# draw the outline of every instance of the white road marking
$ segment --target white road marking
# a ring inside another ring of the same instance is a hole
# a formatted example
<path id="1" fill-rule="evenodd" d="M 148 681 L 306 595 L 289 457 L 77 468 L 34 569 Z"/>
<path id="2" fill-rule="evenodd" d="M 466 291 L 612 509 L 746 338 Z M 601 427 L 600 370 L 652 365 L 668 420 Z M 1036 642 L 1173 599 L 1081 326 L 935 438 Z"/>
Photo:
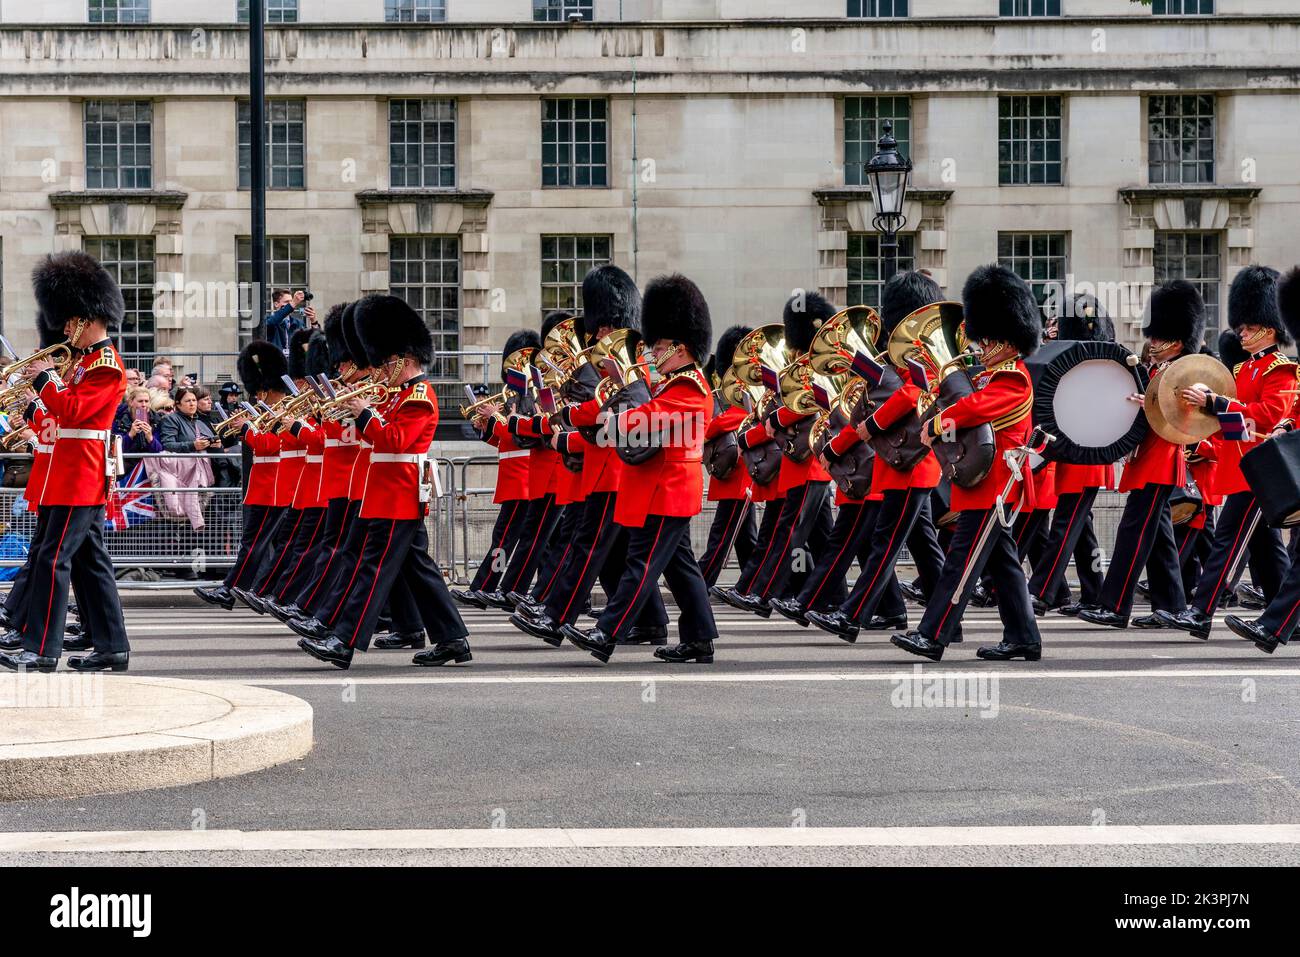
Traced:
<path id="1" fill-rule="evenodd" d="M 0 834 L 0 853 L 282 851 L 578 848 L 931 847 L 1200 845 L 1300 844 L 1300 824 L 1226 825 L 933 827 L 755 828 L 470 829 L 290 831 L 189 830 L 169 831 L 21 832 Z"/>

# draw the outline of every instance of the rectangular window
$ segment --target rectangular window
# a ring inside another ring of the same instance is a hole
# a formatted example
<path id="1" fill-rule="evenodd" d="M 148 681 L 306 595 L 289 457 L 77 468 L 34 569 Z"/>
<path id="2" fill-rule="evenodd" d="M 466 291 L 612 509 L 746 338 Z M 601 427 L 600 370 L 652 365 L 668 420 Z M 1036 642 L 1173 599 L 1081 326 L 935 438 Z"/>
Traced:
<path id="1" fill-rule="evenodd" d="M 389 263 L 389 290 L 392 295 L 401 298 L 420 314 L 432 333 L 435 352 L 451 354 L 436 358 L 430 372 L 438 377 L 453 378 L 459 375 L 459 362 L 456 354 L 460 347 L 460 310 L 461 268 L 459 241 L 457 236 L 430 236 L 406 237 L 392 236 L 390 240 Z"/>
<path id="2" fill-rule="evenodd" d="M 998 263 L 1009 268 L 1029 284 L 1041 308 L 1050 294 L 1059 305 L 1063 298 L 1068 263 L 1067 254 L 1067 233 L 1003 232 L 998 234 Z"/>
<path id="3" fill-rule="evenodd" d="M 560 309 L 580 314 L 582 307 L 582 283 L 587 273 L 594 268 L 611 262 L 612 236 L 573 235 L 569 236 L 548 235 L 541 238 L 541 256 L 542 278 L 541 294 L 543 314 Z"/>
<path id="4" fill-rule="evenodd" d="M 266 287 L 261 294 L 261 310 L 255 315 L 248 311 L 247 304 L 250 298 L 249 289 L 253 280 L 251 237 L 242 236 L 236 238 L 237 278 L 241 292 L 240 299 L 242 324 L 241 345 L 246 343 L 269 310 L 271 291 L 276 288 L 285 288 L 293 290 L 309 288 L 309 242 L 307 237 L 268 236 L 266 242 Z M 319 310 L 321 304 L 312 302 Z M 323 322 L 323 313 L 317 317 Z"/>
<path id="5" fill-rule="evenodd" d="M 1061 16 L 1061 0 L 1000 0 L 999 16 L 1008 17 L 1028 17 Z"/>
<path id="6" fill-rule="evenodd" d="M 84 250 L 99 261 L 118 283 L 124 297 L 125 313 L 117 343 L 121 352 L 151 354 L 155 351 L 155 319 L 153 311 L 155 275 L 155 250 L 153 237 L 116 237 L 110 238 L 84 237 Z"/>
<path id="7" fill-rule="evenodd" d="M 881 291 L 887 279 L 885 258 L 881 254 L 879 233 L 851 233 L 848 240 L 847 263 L 848 283 L 846 305 L 866 305 L 879 309 Z M 897 272 L 914 269 L 915 234 L 900 234 L 898 238 Z"/>
<path id="8" fill-rule="evenodd" d="M 87 100 L 84 107 L 84 120 L 86 148 L 86 183 L 88 189 L 149 189 L 152 184 L 152 103 L 148 101 Z"/>
<path id="9" fill-rule="evenodd" d="M 265 14 L 265 23 L 298 23 L 298 0 L 265 0 L 264 4 Z M 249 0 L 238 0 L 237 14 L 238 22 L 243 23 L 249 23 Z"/>
<path id="10" fill-rule="evenodd" d="M 853 96 L 844 99 L 844 144 L 846 185 L 866 185 L 864 166 L 874 154 L 884 121 L 892 121 L 892 134 L 898 142 L 898 152 L 905 157 L 910 156 L 910 99 L 904 96 L 882 96 L 860 97 Z"/>
<path id="11" fill-rule="evenodd" d="M 594 17 L 594 0 L 533 0 L 533 18 L 535 22 L 567 22 L 576 15 L 585 21 L 592 21 Z"/>
<path id="12" fill-rule="evenodd" d="M 1153 0 L 1152 11 L 1154 15 L 1211 15 L 1215 12 L 1214 7 L 1214 0 Z"/>
<path id="13" fill-rule="evenodd" d="M 608 183 L 608 136 L 607 101 L 600 99 L 565 99 L 543 99 L 542 144 L 542 184 L 548 187 L 606 187 Z"/>
<path id="14" fill-rule="evenodd" d="M 385 0 L 385 20 L 390 23 L 403 22 L 443 22 L 447 19 L 446 0 Z"/>
<path id="15" fill-rule="evenodd" d="M 1213 183 L 1215 178 L 1215 145 L 1216 133 L 1215 100 L 1212 94 L 1194 95 L 1157 95 L 1148 98 L 1148 120 L 1149 180 L 1151 184 L 1182 184 Z"/>
<path id="16" fill-rule="evenodd" d="M 848 18 L 871 18 L 904 17 L 908 16 L 908 0 L 848 0 L 847 14 Z"/>
<path id="17" fill-rule="evenodd" d="M 1186 279 L 1196 287 L 1203 297 L 1206 307 L 1206 335 L 1208 341 L 1214 342 L 1220 330 L 1221 262 L 1220 234 L 1215 232 L 1157 232 L 1155 236 L 1154 261 L 1154 278 L 1157 283 L 1178 278 Z"/>
<path id="18" fill-rule="evenodd" d="M 89 22 L 93 24 L 97 23 L 112 24 L 131 24 L 150 23 L 150 0 L 89 0 Z"/>
<path id="19" fill-rule="evenodd" d="M 266 125 L 267 185 L 271 190 L 305 189 L 305 100 L 268 100 L 266 107 Z M 239 167 L 238 185 L 241 190 L 251 187 L 251 108 L 248 101 L 239 101 L 237 111 Z"/>
<path id="20" fill-rule="evenodd" d="M 392 188 L 453 188 L 456 184 L 456 101 L 448 99 L 396 99 L 389 102 L 390 184 Z"/>
<path id="21" fill-rule="evenodd" d="M 1062 183 L 1062 97 L 1053 95 L 1038 96 L 999 96 L 999 185 L 1058 185 Z"/>

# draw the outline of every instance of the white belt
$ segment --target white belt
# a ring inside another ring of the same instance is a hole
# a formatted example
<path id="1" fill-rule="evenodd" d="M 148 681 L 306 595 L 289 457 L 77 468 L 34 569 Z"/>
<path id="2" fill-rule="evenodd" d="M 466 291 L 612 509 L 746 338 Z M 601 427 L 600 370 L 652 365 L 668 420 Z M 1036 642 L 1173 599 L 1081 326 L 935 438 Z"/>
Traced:
<path id="1" fill-rule="evenodd" d="M 360 443 L 361 448 L 369 450 L 374 447 L 372 443 L 368 442 L 363 439 Z"/>
<path id="2" fill-rule="evenodd" d="M 305 450 L 299 450 L 295 451 L 283 451 L 279 454 L 281 459 L 289 459 L 304 458 L 306 454 Z"/>
<path id="3" fill-rule="evenodd" d="M 359 444 L 356 442 L 351 442 L 340 439 L 327 438 L 325 442 L 325 448 L 350 447 L 355 447 Z"/>
<path id="4" fill-rule="evenodd" d="M 412 464 L 419 465 L 427 456 L 420 454 L 375 453 L 371 455 L 370 462 L 380 464 L 389 463 Z"/>
<path id="5" fill-rule="evenodd" d="M 253 460 L 255 464 L 275 464 L 280 462 L 281 458 L 279 455 L 269 456 L 257 456 L 255 455 Z"/>
<path id="6" fill-rule="evenodd" d="M 529 450 L 519 450 L 517 451 L 512 451 L 499 453 L 499 460 L 505 460 L 530 456 Z"/>
<path id="7" fill-rule="evenodd" d="M 306 459 L 307 464 L 322 464 L 324 460 L 324 456 L 308 455 Z"/>
<path id="8" fill-rule="evenodd" d="M 35 452 L 47 454 L 52 453 L 54 449 L 54 445 L 43 445 L 38 443 L 34 447 Z"/>
<path id="9" fill-rule="evenodd" d="M 106 441 L 110 435 L 109 431 L 105 430 L 67 429 L 59 427 L 57 437 L 71 439 L 101 441 Z"/>

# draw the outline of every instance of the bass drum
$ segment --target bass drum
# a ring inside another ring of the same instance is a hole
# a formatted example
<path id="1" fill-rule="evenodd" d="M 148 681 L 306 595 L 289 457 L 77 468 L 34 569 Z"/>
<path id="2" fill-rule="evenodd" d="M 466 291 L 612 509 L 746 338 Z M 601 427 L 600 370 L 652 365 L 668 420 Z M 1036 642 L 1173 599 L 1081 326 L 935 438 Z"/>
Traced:
<path id="1" fill-rule="evenodd" d="M 1273 528 L 1287 528 L 1300 525 L 1300 431 L 1291 431 L 1277 438 L 1262 442 L 1244 455 L 1241 461 L 1242 472 L 1251 490 L 1255 494 L 1265 521 Z"/>
<path id="2" fill-rule="evenodd" d="M 1045 460 L 1080 465 L 1108 465 L 1119 461 L 1139 447 L 1149 428 L 1141 406 L 1128 400 L 1130 395 L 1145 391 L 1137 370 L 1137 359 L 1128 350 L 1112 342 L 1055 341 L 1044 344 L 1025 361 L 1034 385 L 1033 423 L 1055 438 L 1044 451 Z"/>

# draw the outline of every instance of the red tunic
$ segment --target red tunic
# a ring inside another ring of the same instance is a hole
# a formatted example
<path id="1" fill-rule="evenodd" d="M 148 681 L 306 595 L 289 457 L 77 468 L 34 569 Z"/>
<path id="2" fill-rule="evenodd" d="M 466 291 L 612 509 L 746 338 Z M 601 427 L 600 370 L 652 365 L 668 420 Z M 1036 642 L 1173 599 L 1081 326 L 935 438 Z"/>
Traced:
<path id="1" fill-rule="evenodd" d="M 777 484 L 779 493 L 783 494 L 793 488 L 812 482 L 830 482 L 830 477 L 815 455 L 811 455 L 802 462 L 797 462 L 788 456 L 784 456 Z M 781 406 L 775 413 L 777 422 L 780 426 L 788 428 L 809 416 L 801 416 Z"/>
<path id="2" fill-rule="evenodd" d="M 421 465 L 425 459 L 437 428 L 438 412 L 435 395 L 422 374 L 406 382 L 382 413 L 368 408 L 357 419 L 359 431 L 373 446 L 360 517 L 405 520 L 423 518 L 427 504 L 420 501 Z"/>
<path id="3" fill-rule="evenodd" d="M 1152 430 L 1148 433 L 1123 469 L 1119 491 L 1126 492 L 1140 489 L 1150 484 L 1166 485 L 1181 487 L 1186 483 L 1186 464 L 1182 446 L 1163 439 Z M 1152 373 L 1149 388 L 1154 388 L 1163 369 L 1159 368 Z"/>
<path id="4" fill-rule="evenodd" d="M 1065 463 L 1056 463 L 1055 488 L 1057 495 L 1078 494 L 1088 489 L 1112 488 L 1114 484 L 1114 465 L 1077 465 Z"/>
<path id="5" fill-rule="evenodd" d="M 287 429 L 280 432 L 280 461 L 276 481 L 275 506 L 288 507 L 292 505 L 299 481 L 306 464 L 306 448 L 305 441 L 295 436 Z"/>
<path id="6" fill-rule="evenodd" d="M 591 444 L 584 456 L 582 491 L 584 498 L 595 492 L 617 492 L 620 487 L 620 477 L 622 469 L 622 460 L 618 457 L 616 449 L 607 442 L 599 441 Z M 602 404 L 594 399 L 565 410 L 565 417 L 569 425 L 576 427 L 596 427 Z"/>
<path id="7" fill-rule="evenodd" d="M 322 498 L 326 501 L 348 497 L 351 474 L 360 447 L 355 425 L 328 420 L 323 425 L 325 438 L 322 468 Z"/>
<path id="8" fill-rule="evenodd" d="M 38 398 L 29 406 L 30 414 L 27 423 L 35 439 L 35 443 L 32 447 L 32 463 L 25 492 L 28 512 L 37 512 L 41 502 L 49 472 L 50 454 L 53 450 L 57 424 Z"/>
<path id="9" fill-rule="evenodd" d="M 251 426 L 245 426 L 242 440 L 253 455 L 244 502 L 247 506 L 275 506 L 277 481 L 279 468 L 281 435 L 274 433 L 259 433 Z"/>
<path id="10" fill-rule="evenodd" d="M 1267 436 L 1292 410 L 1297 396 L 1284 393 L 1296 390 L 1298 365 L 1289 357 L 1273 349 L 1257 355 L 1238 366 L 1235 371 L 1237 399 L 1218 397 L 1215 412 L 1242 412 L 1249 430 Z M 1218 464 L 1215 490 L 1228 494 L 1249 491 L 1249 486 L 1241 470 L 1241 458 L 1261 442 L 1250 435 L 1245 441 L 1225 441 L 1220 434 L 1215 439 Z"/>
<path id="11" fill-rule="evenodd" d="M 293 508 L 300 509 L 323 508 L 327 502 L 322 494 L 325 441 L 325 431 L 313 422 L 304 423 L 298 422 L 293 427 L 294 435 L 303 446 L 305 454 L 304 463 L 291 504 Z"/>
<path id="12" fill-rule="evenodd" d="M 931 434 L 938 438 L 946 428 L 962 429 L 992 422 L 995 435 L 995 458 L 990 474 L 972 488 L 952 487 L 951 508 L 958 512 L 992 508 L 1008 483 L 1012 473 L 1003 456 L 1006 451 L 1025 445 L 1032 429 L 1031 416 L 1033 397 L 1032 381 L 1023 361 L 1011 360 L 979 373 L 974 378 L 977 391 L 959 399 L 931 421 Z M 1022 483 L 1021 496 L 1032 503 L 1032 488 L 1025 490 Z"/>
<path id="13" fill-rule="evenodd" d="M 112 422 L 125 391 L 125 371 L 120 357 L 110 340 L 105 339 L 91 347 L 74 367 L 71 381 L 65 384 L 53 369 L 40 373 L 33 382 L 33 389 L 58 423 L 58 432 L 50 458 L 41 504 L 45 506 L 98 506 L 106 503 L 108 482 L 107 459 Z"/>
<path id="14" fill-rule="evenodd" d="M 710 477 L 708 488 L 708 501 L 743 500 L 753 484 L 742 457 L 727 478 L 721 479 Z M 721 435 L 736 431 L 748 415 L 743 408 L 732 406 L 713 418 L 708 424 L 705 435 L 706 442 Z"/>
<path id="15" fill-rule="evenodd" d="M 489 424 L 485 441 L 499 451 L 495 492 L 493 500 L 494 504 L 530 499 L 530 467 L 531 455 L 529 450 L 520 448 L 515 437 L 506 426 L 494 418 Z"/>
<path id="16" fill-rule="evenodd" d="M 583 471 L 574 472 L 561 465 L 557 477 L 556 504 L 563 506 L 583 501 L 585 497 L 582 492 Z M 558 454 L 564 452 L 573 455 L 585 455 L 591 446 L 577 431 L 567 431 L 556 434 L 553 439 Z"/>
<path id="17" fill-rule="evenodd" d="M 930 452 L 908 470 L 894 469 L 879 454 L 875 457 L 873 467 L 872 491 L 882 493 L 889 490 L 905 490 L 909 488 L 936 488 L 940 483 L 941 471 L 937 458 Z M 902 386 L 868 417 L 865 424 L 870 433 L 877 436 L 885 434 L 910 413 L 916 410 L 921 391 L 914 383 L 905 380 Z M 847 436 L 842 432 L 832 443 L 837 454 L 850 447 Z M 856 432 L 848 429 L 856 439 Z"/>
<path id="18" fill-rule="evenodd" d="M 623 463 L 623 480 L 617 496 L 614 521 L 626 527 L 643 527 L 648 516 L 692 517 L 702 510 L 703 486 L 702 453 L 705 432 L 713 413 L 713 398 L 710 385 L 701 371 L 693 370 L 671 375 L 656 388 L 649 402 L 621 414 L 618 423 L 619 434 L 659 431 L 662 423 L 672 423 L 672 427 L 662 432 L 662 449 L 640 466 Z"/>

